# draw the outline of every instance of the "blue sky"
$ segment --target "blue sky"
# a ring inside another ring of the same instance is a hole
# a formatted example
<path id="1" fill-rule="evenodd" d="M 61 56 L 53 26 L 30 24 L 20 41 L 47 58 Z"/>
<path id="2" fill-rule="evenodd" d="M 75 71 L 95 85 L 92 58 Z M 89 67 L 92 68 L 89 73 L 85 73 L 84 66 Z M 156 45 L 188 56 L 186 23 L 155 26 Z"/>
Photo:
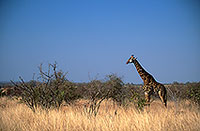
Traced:
<path id="1" fill-rule="evenodd" d="M 103 79 L 105 75 L 114 73 L 123 78 L 123 82 L 142 83 L 141 79 L 137 73 L 135 67 L 125 64 L 130 55 L 134 54 L 145 69 L 153 75 L 158 82 L 169 83 L 176 81 L 181 82 L 189 82 L 200 81 L 200 51 L 200 3 L 196 0 L 155 0 L 151 1 L 147 0 L 132 0 L 128 1 L 124 0 L 68 0 L 64 1 L 42 0 L 1 0 L 0 6 L 0 81 L 18 80 L 18 76 L 22 76 L 27 81 L 31 80 L 34 73 L 38 74 L 38 66 L 42 63 L 45 65 L 56 62 L 58 63 L 58 68 L 68 73 L 67 78 L 72 81 L 77 82 L 87 82 L 93 78 Z"/>

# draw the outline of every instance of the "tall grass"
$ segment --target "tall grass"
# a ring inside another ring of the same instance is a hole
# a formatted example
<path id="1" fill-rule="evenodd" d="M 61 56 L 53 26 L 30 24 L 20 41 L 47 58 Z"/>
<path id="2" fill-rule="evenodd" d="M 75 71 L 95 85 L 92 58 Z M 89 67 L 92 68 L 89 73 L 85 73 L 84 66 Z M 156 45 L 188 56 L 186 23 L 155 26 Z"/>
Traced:
<path id="1" fill-rule="evenodd" d="M 200 130 L 200 123 L 199 125 L 200 117 L 200 112 L 198 108 L 194 105 L 188 101 L 183 101 L 176 107 L 173 102 L 168 102 L 168 108 L 166 109 L 161 105 L 160 101 L 154 101 L 148 111 L 139 111 L 133 107 L 125 107 L 123 108 L 113 104 L 112 105 L 112 101 L 104 101 L 101 106 L 98 114 L 96 117 L 88 115 L 83 105 L 86 101 L 82 100 L 76 103 L 76 105 L 70 106 L 63 106 L 58 110 L 54 109 L 47 111 L 41 109 L 37 109 L 35 113 L 30 109 L 23 104 L 19 104 L 17 101 L 6 98 L 0 98 L 0 130 L 3 131 L 40 131 L 76 131 L 103 131 L 101 130 L 110 131 L 127 131 L 131 130 L 142 131 L 166 131 L 164 130 L 173 131 L 175 130 L 180 131 L 195 131 Z"/>

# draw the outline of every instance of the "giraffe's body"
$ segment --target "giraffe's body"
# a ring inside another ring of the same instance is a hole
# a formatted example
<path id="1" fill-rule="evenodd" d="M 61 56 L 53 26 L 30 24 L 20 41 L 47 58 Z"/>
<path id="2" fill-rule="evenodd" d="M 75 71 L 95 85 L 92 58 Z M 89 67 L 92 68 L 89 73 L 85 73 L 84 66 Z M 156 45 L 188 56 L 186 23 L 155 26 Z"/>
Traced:
<path id="1" fill-rule="evenodd" d="M 147 102 L 148 106 L 150 102 L 150 98 L 153 93 L 157 93 L 159 96 L 162 102 L 165 106 L 166 108 L 167 106 L 167 91 L 163 84 L 159 83 L 154 79 L 152 75 L 145 71 L 138 61 L 137 61 L 135 57 L 131 56 L 127 62 L 127 64 L 129 63 L 133 63 L 135 66 L 137 70 L 137 71 L 139 74 L 144 83 L 143 87 L 145 94 L 145 98 Z"/>

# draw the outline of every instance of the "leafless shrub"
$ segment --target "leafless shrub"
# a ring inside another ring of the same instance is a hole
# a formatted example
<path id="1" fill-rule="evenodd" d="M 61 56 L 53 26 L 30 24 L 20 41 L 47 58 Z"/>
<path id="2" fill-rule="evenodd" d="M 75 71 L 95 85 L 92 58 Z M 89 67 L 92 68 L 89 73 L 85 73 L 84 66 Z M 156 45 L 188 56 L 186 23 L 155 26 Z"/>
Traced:
<path id="1" fill-rule="evenodd" d="M 47 72 L 43 71 L 42 64 L 40 65 L 39 70 L 39 82 L 37 82 L 33 80 L 29 82 L 24 82 L 23 78 L 19 76 L 20 81 L 19 84 L 15 83 L 16 82 L 11 81 L 15 86 L 15 87 L 23 92 L 18 96 L 20 97 L 22 102 L 23 102 L 30 108 L 34 111 L 39 106 L 45 109 L 48 109 L 56 107 L 59 108 L 61 105 L 63 101 L 64 101 L 69 104 L 78 98 L 78 96 L 74 93 L 76 89 L 73 84 L 66 79 L 66 74 L 61 71 L 57 71 L 57 65 L 56 63 L 54 64 L 49 64 Z"/>

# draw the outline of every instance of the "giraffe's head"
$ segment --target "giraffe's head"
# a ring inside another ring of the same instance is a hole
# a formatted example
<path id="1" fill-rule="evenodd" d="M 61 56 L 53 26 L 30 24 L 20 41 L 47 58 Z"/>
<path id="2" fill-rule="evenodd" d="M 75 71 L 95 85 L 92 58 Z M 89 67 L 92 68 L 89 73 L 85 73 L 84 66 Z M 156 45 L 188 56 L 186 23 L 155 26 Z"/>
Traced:
<path id="1" fill-rule="evenodd" d="M 136 59 L 137 58 L 133 56 L 135 55 L 131 55 L 131 56 L 126 63 L 126 64 L 133 63 Z"/>

